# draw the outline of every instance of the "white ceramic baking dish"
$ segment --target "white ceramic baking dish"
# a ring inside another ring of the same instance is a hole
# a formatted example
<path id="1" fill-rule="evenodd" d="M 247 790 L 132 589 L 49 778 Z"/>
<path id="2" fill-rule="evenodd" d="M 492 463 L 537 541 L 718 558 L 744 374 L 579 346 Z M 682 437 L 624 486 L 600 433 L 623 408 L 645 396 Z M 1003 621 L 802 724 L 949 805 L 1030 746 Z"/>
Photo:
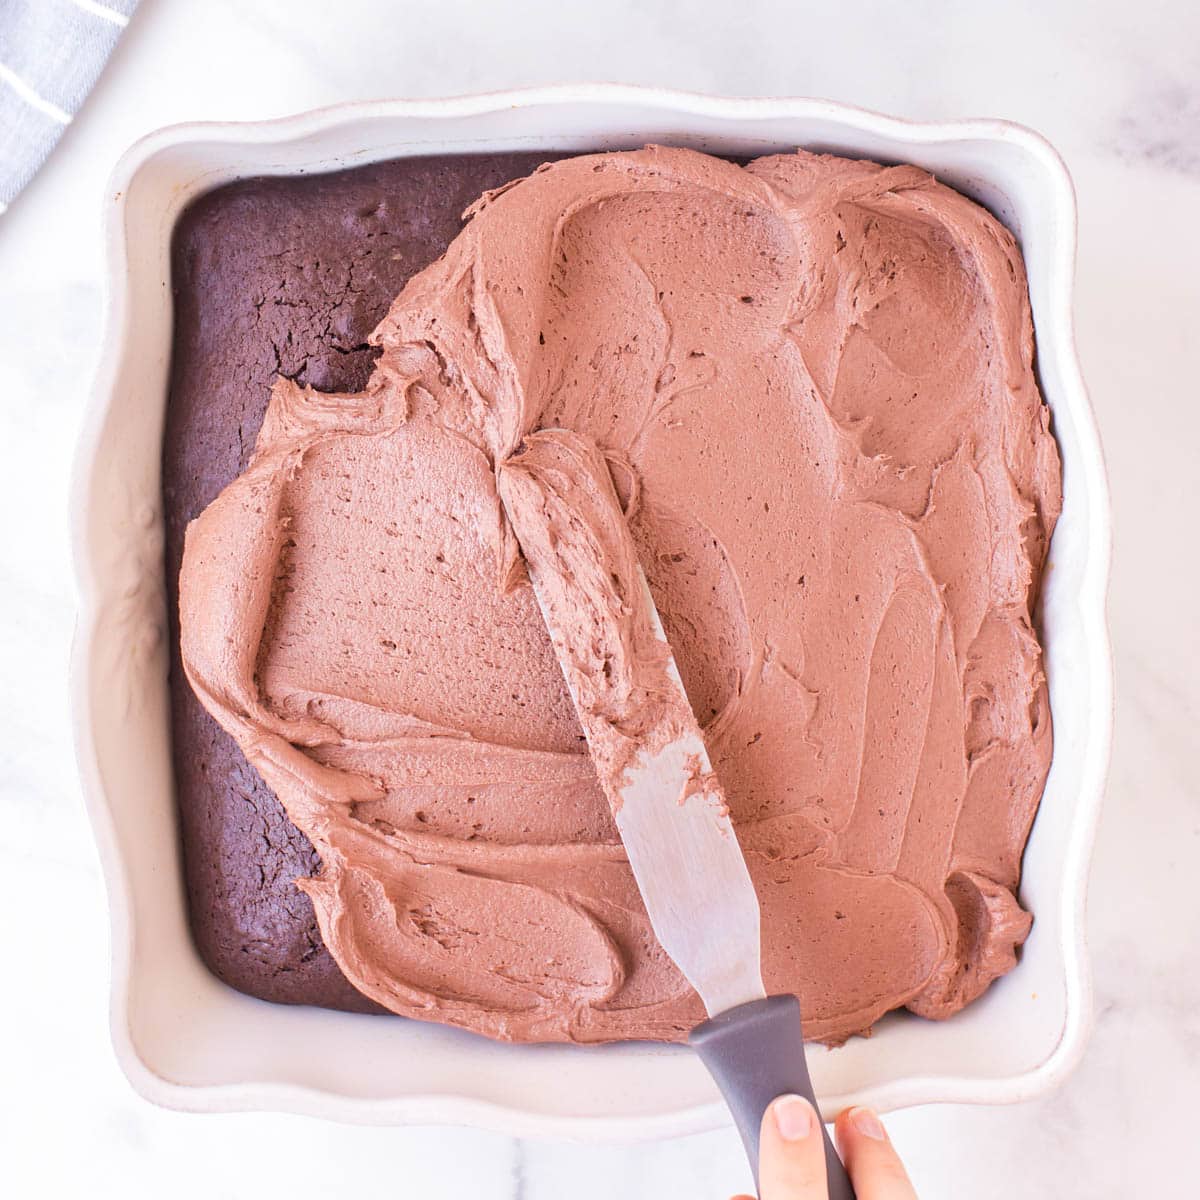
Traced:
<path id="1" fill-rule="evenodd" d="M 1090 851 L 1109 756 L 1112 665 L 1104 615 L 1111 523 L 1102 457 L 1072 340 L 1075 205 L 1067 171 L 1049 144 L 1025 129 L 997 121 L 915 124 L 823 101 L 726 99 L 614 86 L 572 86 L 434 101 L 399 101 L 348 105 L 264 123 L 178 125 L 143 138 L 118 163 L 107 200 L 108 330 L 78 460 L 72 513 L 80 603 L 72 682 L 77 746 L 84 788 L 108 883 L 112 928 L 112 1033 L 120 1063 L 139 1092 L 168 1106 L 198 1110 L 277 1109 L 365 1122 L 460 1122 L 516 1133 L 600 1138 L 659 1137 L 709 1128 L 728 1120 L 708 1075 L 686 1049 L 635 1043 L 596 1048 L 507 1046 L 423 1022 L 271 1005 L 240 995 L 207 972 L 189 938 L 170 762 L 159 472 L 172 321 L 168 244 L 174 221 L 191 198 L 227 181 L 250 175 L 325 171 L 403 155 L 494 150 L 632 148 L 650 141 L 746 156 L 800 147 L 921 165 L 985 204 L 1016 234 L 1025 254 L 1038 342 L 1038 370 L 1064 461 L 1065 506 L 1053 541 L 1041 617 L 1055 728 L 1053 765 L 1025 858 L 1022 896 L 1037 918 L 1018 967 L 967 1010 L 943 1024 L 893 1014 L 870 1039 L 811 1053 L 812 1072 L 827 1112 L 860 1101 L 884 1109 L 935 1101 L 999 1102 L 1023 1099 L 1053 1087 L 1079 1058 L 1090 1027 L 1090 985 L 1085 953 L 1084 898 Z"/>

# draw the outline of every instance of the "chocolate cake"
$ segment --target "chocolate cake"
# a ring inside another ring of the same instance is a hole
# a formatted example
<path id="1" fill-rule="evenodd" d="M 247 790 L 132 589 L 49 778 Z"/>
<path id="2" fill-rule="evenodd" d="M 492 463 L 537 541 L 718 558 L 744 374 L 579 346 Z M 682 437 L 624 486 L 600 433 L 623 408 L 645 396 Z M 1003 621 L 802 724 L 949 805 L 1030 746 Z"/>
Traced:
<path id="1" fill-rule="evenodd" d="M 682 1040 L 704 1014 L 696 994 L 655 940 L 605 797 L 664 730 L 663 656 L 628 598 L 645 571 L 761 903 L 764 986 L 801 995 L 807 1036 L 838 1044 L 900 1006 L 932 1019 L 950 1017 L 1012 967 L 1032 921 L 1017 897 L 1022 849 L 1049 769 L 1053 735 L 1033 609 L 1061 498 L 1058 456 L 1033 369 L 1033 327 L 1018 245 L 989 213 L 920 170 L 795 151 L 739 164 L 687 150 L 652 147 L 535 164 L 527 158 L 396 163 L 346 177 L 240 185 L 197 204 L 176 239 L 179 327 L 166 455 L 172 577 L 178 566 L 177 755 L 197 938 L 224 976 L 275 998 L 382 1008 L 512 1041 Z M 557 660 L 525 570 L 534 557 L 567 580 Z M 199 714 L 186 684 L 246 759 Z M 703 786 L 662 802 L 704 804 Z"/>

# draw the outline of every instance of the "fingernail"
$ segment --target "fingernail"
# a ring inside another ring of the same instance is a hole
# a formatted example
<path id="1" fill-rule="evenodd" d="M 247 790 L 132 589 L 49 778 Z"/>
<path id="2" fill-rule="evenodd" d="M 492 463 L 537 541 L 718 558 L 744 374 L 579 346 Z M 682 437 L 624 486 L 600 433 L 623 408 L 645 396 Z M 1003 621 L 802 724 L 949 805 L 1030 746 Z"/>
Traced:
<path id="1" fill-rule="evenodd" d="M 813 1110 L 807 1101 L 797 1095 L 785 1095 L 773 1102 L 773 1112 L 778 1131 L 785 1141 L 799 1141 L 809 1136 L 814 1126 Z"/>
<path id="2" fill-rule="evenodd" d="M 880 1121 L 874 1112 L 866 1108 L 856 1108 L 851 1115 L 851 1120 L 857 1131 L 864 1135 L 873 1139 L 882 1141 L 886 1139 L 885 1131 Z"/>

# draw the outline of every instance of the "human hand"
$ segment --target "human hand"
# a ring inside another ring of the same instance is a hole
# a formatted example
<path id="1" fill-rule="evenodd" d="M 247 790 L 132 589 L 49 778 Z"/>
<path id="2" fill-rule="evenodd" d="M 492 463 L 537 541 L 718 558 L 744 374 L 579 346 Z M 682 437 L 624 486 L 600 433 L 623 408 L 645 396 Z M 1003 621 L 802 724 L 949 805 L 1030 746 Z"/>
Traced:
<path id="1" fill-rule="evenodd" d="M 771 1103 L 762 1120 L 760 1146 L 760 1200 L 827 1200 L 826 1173 L 823 1145 L 819 1118 L 808 1101 L 798 1096 L 782 1096 Z M 855 1108 L 842 1113 L 835 1124 L 836 1141 L 859 1200 L 917 1200 L 914 1189 L 877 1116 L 867 1108 Z M 751 1200 L 743 1196 L 732 1200 Z"/>

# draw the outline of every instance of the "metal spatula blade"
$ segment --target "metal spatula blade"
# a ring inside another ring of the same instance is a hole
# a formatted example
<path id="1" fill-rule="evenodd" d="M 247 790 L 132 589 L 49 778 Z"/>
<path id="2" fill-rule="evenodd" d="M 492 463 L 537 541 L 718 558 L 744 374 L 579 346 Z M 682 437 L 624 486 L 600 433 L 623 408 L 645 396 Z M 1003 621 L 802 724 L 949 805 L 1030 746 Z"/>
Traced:
<path id="1" fill-rule="evenodd" d="M 653 753 L 641 752 L 626 773 L 624 786 L 612 800 L 615 820 L 658 941 L 699 994 L 710 1016 L 764 997 L 760 957 L 760 910 L 757 896 L 699 728 L 694 722 L 681 736 Z M 656 609 L 643 576 L 645 602 L 657 636 L 669 647 Z M 673 655 L 666 666 L 669 676 L 683 695 L 683 686 Z"/>

